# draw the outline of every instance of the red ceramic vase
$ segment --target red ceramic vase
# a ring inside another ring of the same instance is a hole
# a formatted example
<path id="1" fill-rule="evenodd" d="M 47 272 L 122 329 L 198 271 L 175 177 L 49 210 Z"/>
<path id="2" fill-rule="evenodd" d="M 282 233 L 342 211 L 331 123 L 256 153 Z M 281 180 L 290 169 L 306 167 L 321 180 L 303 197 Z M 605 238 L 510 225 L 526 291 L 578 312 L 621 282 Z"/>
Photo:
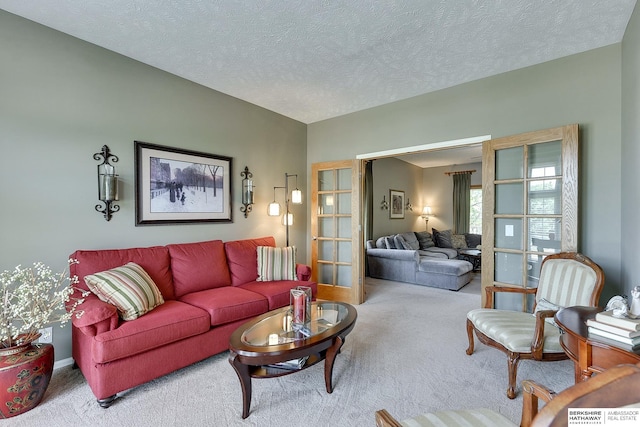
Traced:
<path id="1" fill-rule="evenodd" d="M 52 344 L 37 344 L 28 343 L 13 347 L 0 349 L 0 418 L 9 418 L 31 410 L 40 403 L 48 386 L 53 372 L 54 358 L 54 349 Z"/>

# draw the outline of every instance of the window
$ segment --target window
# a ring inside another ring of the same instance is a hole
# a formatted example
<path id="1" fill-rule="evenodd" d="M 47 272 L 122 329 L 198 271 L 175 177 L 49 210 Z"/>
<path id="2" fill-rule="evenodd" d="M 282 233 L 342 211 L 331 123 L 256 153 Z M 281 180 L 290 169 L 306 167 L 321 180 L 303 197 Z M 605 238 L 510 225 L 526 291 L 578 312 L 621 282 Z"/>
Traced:
<path id="1" fill-rule="evenodd" d="M 471 186 L 470 191 L 470 214 L 469 233 L 476 234 L 482 234 L 482 186 Z"/>

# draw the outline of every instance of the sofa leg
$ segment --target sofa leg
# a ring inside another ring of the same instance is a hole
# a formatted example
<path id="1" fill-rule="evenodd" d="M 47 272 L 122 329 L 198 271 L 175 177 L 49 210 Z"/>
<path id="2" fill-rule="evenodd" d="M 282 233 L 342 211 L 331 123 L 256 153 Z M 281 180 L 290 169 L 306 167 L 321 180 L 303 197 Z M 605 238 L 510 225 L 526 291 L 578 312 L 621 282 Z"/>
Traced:
<path id="1" fill-rule="evenodd" d="M 117 396 L 116 394 L 113 395 L 103 399 L 97 399 L 98 404 L 103 408 L 109 408 L 111 405 L 115 400 Z"/>

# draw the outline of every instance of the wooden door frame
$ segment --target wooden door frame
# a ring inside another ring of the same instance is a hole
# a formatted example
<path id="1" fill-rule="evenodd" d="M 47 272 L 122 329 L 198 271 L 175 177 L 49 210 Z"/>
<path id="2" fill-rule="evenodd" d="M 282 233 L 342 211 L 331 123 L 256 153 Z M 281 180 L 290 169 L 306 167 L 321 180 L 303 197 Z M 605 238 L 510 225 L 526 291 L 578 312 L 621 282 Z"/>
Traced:
<path id="1" fill-rule="evenodd" d="M 312 265 L 318 261 L 318 251 L 316 238 L 318 225 L 316 215 L 313 210 L 318 208 L 318 193 L 316 175 L 317 165 L 326 166 L 326 170 L 337 169 L 349 166 L 351 173 L 351 235 L 356 237 L 351 239 L 352 247 L 351 265 L 352 269 L 352 283 L 350 288 L 322 284 L 318 280 L 318 268 L 312 268 L 312 280 L 318 283 L 318 299 L 331 299 L 356 304 L 364 303 L 364 252 L 362 224 L 363 220 L 362 209 L 362 202 L 363 184 L 362 173 L 363 161 L 352 159 L 348 160 L 321 162 L 311 164 L 311 202 L 312 210 L 310 217 L 311 233 L 312 238 L 311 245 L 311 261 Z M 356 190 L 356 197 L 352 196 Z"/>
<path id="2" fill-rule="evenodd" d="M 496 150 L 562 140 L 562 203 L 561 214 L 563 218 L 561 238 L 561 251 L 578 251 L 578 212 L 579 208 L 578 197 L 578 168 L 579 128 L 577 124 L 573 124 L 560 127 L 535 131 L 493 139 L 483 143 L 482 173 L 483 191 L 483 223 L 482 240 L 481 307 L 485 304 L 486 298 L 485 287 L 496 285 L 511 286 L 501 283 L 497 283 L 494 278 L 495 266 L 494 248 L 495 234 L 494 218 L 495 214 L 495 154 Z M 523 257 L 527 257 L 527 242 L 524 241 Z M 528 180 L 525 162 L 525 169 L 523 173 L 523 182 Z M 527 208 L 525 204 L 523 217 L 528 218 Z M 523 298 L 523 309 L 527 303 Z M 523 226 L 523 232 L 529 228 Z M 526 287 L 526 280 L 522 286 Z"/>

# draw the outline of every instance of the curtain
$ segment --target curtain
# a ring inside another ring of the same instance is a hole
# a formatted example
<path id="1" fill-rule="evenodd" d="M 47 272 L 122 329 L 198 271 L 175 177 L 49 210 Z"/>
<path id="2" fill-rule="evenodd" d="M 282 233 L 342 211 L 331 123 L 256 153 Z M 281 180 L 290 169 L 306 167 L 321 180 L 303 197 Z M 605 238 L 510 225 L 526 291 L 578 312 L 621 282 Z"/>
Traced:
<path id="1" fill-rule="evenodd" d="M 364 187 L 363 204 L 364 213 L 363 217 L 364 227 L 364 236 L 365 242 L 373 239 L 373 161 L 367 161 L 365 165 Z M 365 277 L 369 274 L 367 261 L 365 263 Z"/>
<path id="2" fill-rule="evenodd" d="M 462 173 L 453 173 L 453 217 L 454 225 L 453 229 L 455 234 L 463 234 L 468 233 L 470 221 L 470 192 L 471 172 L 466 172 Z"/>

